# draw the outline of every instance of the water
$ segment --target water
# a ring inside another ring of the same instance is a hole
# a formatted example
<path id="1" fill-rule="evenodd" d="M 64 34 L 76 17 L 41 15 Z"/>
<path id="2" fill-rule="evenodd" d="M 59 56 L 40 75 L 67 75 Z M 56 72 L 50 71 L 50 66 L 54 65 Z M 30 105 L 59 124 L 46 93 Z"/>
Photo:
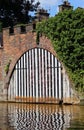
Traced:
<path id="1" fill-rule="evenodd" d="M 28 104 L 10 104 L 0 103 L 0 130 L 84 130 L 84 106 L 75 106 L 70 105 L 68 106 L 50 105 L 45 105 L 40 104 L 36 105 Z"/>

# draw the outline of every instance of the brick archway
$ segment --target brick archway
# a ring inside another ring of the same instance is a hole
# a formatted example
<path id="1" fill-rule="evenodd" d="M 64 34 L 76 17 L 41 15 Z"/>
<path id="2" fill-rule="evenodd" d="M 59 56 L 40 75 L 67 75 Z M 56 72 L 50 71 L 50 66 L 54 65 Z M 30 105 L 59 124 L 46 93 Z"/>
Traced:
<path id="1" fill-rule="evenodd" d="M 53 54 L 46 50 L 42 48 L 33 48 L 24 53 L 17 62 L 14 68 L 14 70 L 12 76 L 11 75 L 8 91 L 8 100 L 24 101 L 29 102 L 42 102 L 40 103 L 46 102 L 55 103 L 60 100 L 62 100 L 63 96 L 63 81 L 62 66 L 60 62 L 58 60 Z M 69 93 L 66 94 L 69 95 Z"/>
<path id="2" fill-rule="evenodd" d="M 15 30 L 15 31 L 14 35 L 9 35 L 9 29 L 7 29 L 3 31 L 3 42 L 2 53 L 0 50 L 0 52 L 2 55 L 1 69 L 1 71 L 0 75 L 2 78 L 0 87 L 3 92 L 4 99 L 7 99 L 8 89 L 12 73 L 13 73 L 14 67 L 19 59 L 24 53 L 33 48 L 41 48 L 50 52 L 53 56 L 57 57 L 57 55 L 50 40 L 47 37 L 43 36 L 40 37 L 39 44 L 36 43 L 36 33 L 34 33 L 31 31 L 31 27 L 26 28 L 30 31 L 28 31 L 24 34 L 22 34 L 19 32 L 19 28 L 17 27 L 13 29 Z M 70 81 L 67 74 L 65 68 L 64 70 L 64 66 L 62 72 L 64 74 L 63 83 L 64 81 L 63 91 L 65 96 L 63 100 L 66 102 L 65 100 L 67 97 L 67 101 L 72 102 L 73 97 L 73 93 L 74 93 L 71 87 L 69 86 L 71 86 Z M 11 61 L 9 67 L 7 75 L 4 69 L 7 65 L 8 65 L 9 61 Z M 68 91 L 70 95 L 68 97 L 67 95 L 67 91 Z M 61 61 L 60 62 L 62 65 Z M 72 95 L 72 99 L 71 97 Z"/>
<path id="3" fill-rule="evenodd" d="M 27 40 L 26 38 L 25 41 L 21 43 L 15 43 L 19 45 L 14 47 L 13 48 L 13 44 L 9 43 L 12 49 L 8 52 L 6 52 L 10 54 L 6 54 L 10 56 L 6 58 L 6 63 L 5 63 L 6 65 L 8 61 L 9 63 L 9 59 L 11 59 L 11 61 L 9 71 L 7 75 L 7 77 L 5 77 L 4 82 L 5 80 L 4 84 L 5 83 L 4 85 L 6 89 L 8 85 L 6 84 L 9 84 L 11 75 L 12 75 L 13 70 L 15 65 L 20 57 L 27 51 L 33 48 L 37 48 L 35 47 L 40 48 L 42 48 L 47 50 L 53 54 L 55 57 L 56 55 L 56 53 L 51 42 L 48 38 L 44 36 L 40 37 L 40 42 L 38 45 L 36 42 L 36 34 L 34 33 L 28 33 L 29 36 Z M 9 58 L 10 57 L 11 55 L 11 58 Z M 15 52 L 14 50 L 15 48 Z"/>

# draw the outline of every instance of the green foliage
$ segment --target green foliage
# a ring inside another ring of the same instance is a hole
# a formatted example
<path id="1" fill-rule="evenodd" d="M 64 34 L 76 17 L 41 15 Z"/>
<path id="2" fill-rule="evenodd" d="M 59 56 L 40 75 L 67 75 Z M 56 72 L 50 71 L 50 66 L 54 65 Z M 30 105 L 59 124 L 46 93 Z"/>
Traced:
<path id="1" fill-rule="evenodd" d="M 37 44 L 39 44 L 39 32 L 37 32 L 36 41 Z"/>
<path id="2" fill-rule="evenodd" d="M 32 11 L 36 11 L 40 3 L 39 2 L 35 2 L 35 0 L 0 0 L 0 21 L 2 21 L 3 25 L 3 27 L 13 26 L 19 23 L 26 23 L 31 22 L 29 21 L 35 18 L 33 17 L 29 14 L 30 11 L 34 12 Z"/>
<path id="3" fill-rule="evenodd" d="M 75 10 L 69 10 L 58 13 L 55 17 L 51 18 L 50 18 L 46 21 L 44 21 L 40 23 L 37 24 L 37 31 L 38 31 L 45 34 L 48 38 L 50 38 L 58 55 L 60 59 L 65 65 L 69 72 L 70 76 L 74 83 L 76 88 L 77 89 L 82 88 L 80 89 L 84 90 L 84 82 L 83 84 L 84 76 L 84 43 L 84 9 L 77 9 Z"/>
<path id="4" fill-rule="evenodd" d="M 10 59 L 9 61 L 5 67 L 5 71 L 7 75 L 8 74 L 11 61 Z"/>

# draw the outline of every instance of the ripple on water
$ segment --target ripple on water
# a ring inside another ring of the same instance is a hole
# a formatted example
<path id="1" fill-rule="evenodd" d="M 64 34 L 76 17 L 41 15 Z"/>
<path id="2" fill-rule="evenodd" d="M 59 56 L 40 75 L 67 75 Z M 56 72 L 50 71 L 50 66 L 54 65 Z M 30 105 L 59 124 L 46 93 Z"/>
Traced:
<path id="1" fill-rule="evenodd" d="M 73 105 L 68 106 L 50 105 L 45 105 L 39 104 L 41 105 L 18 104 L 0 104 L 0 130 L 76 130 L 83 130 L 84 128 L 84 106 L 71 106 Z"/>

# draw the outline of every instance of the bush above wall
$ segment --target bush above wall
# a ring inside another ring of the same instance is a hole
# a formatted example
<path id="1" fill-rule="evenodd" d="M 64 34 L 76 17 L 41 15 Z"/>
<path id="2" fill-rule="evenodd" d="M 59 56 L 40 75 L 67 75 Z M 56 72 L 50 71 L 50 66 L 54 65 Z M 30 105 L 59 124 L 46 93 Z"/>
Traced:
<path id="1" fill-rule="evenodd" d="M 70 77 L 72 80 L 74 84 L 76 89 L 80 91 L 84 91 L 84 9 L 79 8 L 75 10 L 69 10 L 58 13 L 55 17 L 50 18 L 46 21 L 43 21 L 37 24 L 37 31 L 46 35 L 51 40 L 58 55 L 60 60 L 63 62 L 67 69 Z"/>

